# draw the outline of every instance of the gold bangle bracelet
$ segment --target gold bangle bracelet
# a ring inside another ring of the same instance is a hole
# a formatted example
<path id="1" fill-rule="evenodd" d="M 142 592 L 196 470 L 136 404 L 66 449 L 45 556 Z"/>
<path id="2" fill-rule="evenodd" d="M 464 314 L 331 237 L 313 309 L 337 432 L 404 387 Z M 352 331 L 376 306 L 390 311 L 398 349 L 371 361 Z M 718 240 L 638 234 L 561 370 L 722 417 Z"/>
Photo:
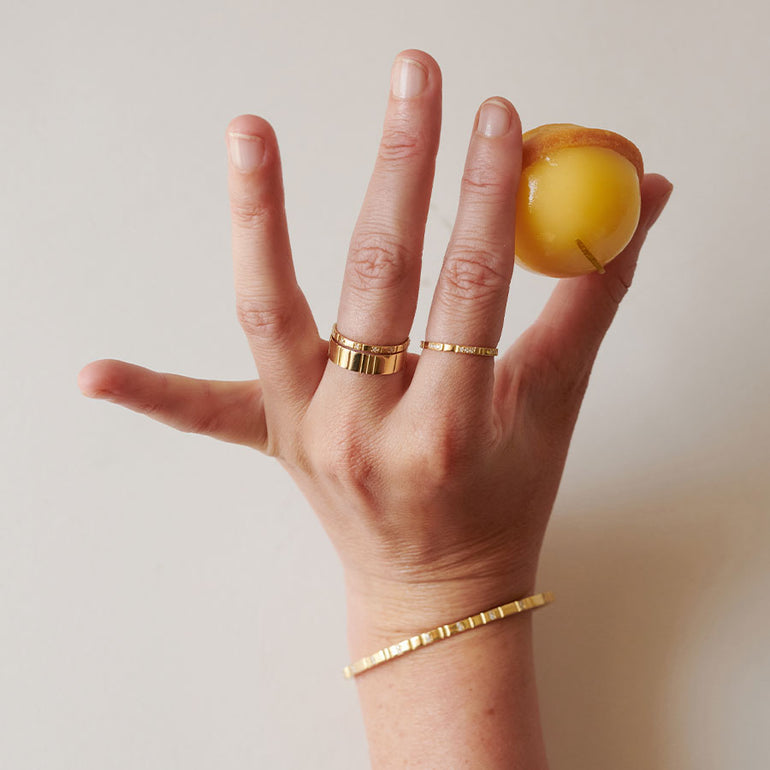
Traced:
<path id="1" fill-rule="evenodd" d="M 343 669 L 344 677 L 349 679 L 383 663 L 430 644 L 518 613 L 544 606 L 554 600 L 553 592 L 544 592 L 511 602 L 445 625 L 426 631 L 384 648 L 351 664 Z"/>

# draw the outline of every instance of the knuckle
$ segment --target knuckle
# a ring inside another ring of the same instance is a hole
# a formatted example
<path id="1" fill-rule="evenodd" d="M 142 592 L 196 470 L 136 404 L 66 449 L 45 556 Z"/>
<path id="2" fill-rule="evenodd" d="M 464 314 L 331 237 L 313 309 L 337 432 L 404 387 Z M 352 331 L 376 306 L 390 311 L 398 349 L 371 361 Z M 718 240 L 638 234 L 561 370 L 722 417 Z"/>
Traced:
<path id="1" fill-rule="evenodd" d="M 378 158 L 388 164 L 393 163 L 397 164 L 402 161 L 411 159 L 422 154 L 424 143 L 419 132 L 411 131 L 405 126 L 387 126 L 383 132 L 378 152 Z"/>
<path id="2" fill-rule="evenodd" d="M 204 380 L 200 385 L 200 400 L 203 406 L 192 418 L 185 431 L 200 434 L 207 434 L 216 431 L 220 424 L 222 415 L 215 407 L 215 403 L 212 392 L 211 384 Z"/>
<path id="3" fill-rule="evenodd" d="M 160 376 L 158 391 L 146 393 L 139 403 L 136 405 L 136 409 L 142 414 L 153 419 L 160 419 L 164 412 L 164 404 L 168 403 L 170 387 L 168 375 L 159 372 Z"/>
<path id="4" fill-rule="evenodd" d="M 462 177 L 461 188 L 463 194 L 472 197 L 496 202 L 508 198 L 512 195 L 512 188 L 511 181 L 505 177 L 495 167 L 484 165 L 475 165 L 466 169 Z"/>
<path id="5" fill-rule="evenodd" d="M 500 270 L 498 256 L 483 246 L 474 248 L 471 244 L 454 244 L 451 257 L 447 261 L 444 270 L 444 289 L 452 299 L 468 299 L 477 300 L 497 297 L 507 290 L 508 280 Z"/>
<path id="6" fill-rule="evenodd" d="M 340 431 L 334 439 L 326 445 L 323 452 L 314 464 L 320 469 L 320 474 L 337 488 L 344 489 L 359 497 L 370 498 L 376 484 L 377 474 L 375 461 L 366 443 L 353 432 Z"/>
<path id="7" fill-rule="evenodd" d="M 283 208 L 281 204 L 270 198 L 247 196 L 234 196 L 231 200 L 231 214 L 234 222 L 241 227 L 250 228 L 257 228 L 262 226 L 264 222 L 274 216 L 282 214 Z"/>
<path id="8" fill-rule="evenodd" d="M 633 279 L 633 274 L 614 273 L 612 274 L 601 276 L 602 285 L 606 294 L 613 306 L 617 307 L 621 302 L 629 290 Z"/>
<path id="9" fill-rule="evenodd" d="M 462 478 L 470 458 L 468 449 L 465 444 L 455 432 L 450 430 L 436 432 L 433 442 L 432 450 L 426 468 L 430 486 L 443 489 Z"/>
<path id="10" fill-rule="evenodd" d="M 288 332 L 292 317 L 291 308 L 287 305 L 273 306 L 249 297 L 239 297 L 236 306 L 237 317 L 241 327 L 249 338 L 273 338 L 285 336 Z"/>
<path id="11" fill-rule="evenodd" d="M 368 290 L 373 288 L 388 289 L 400 286 L 406 278 L 413 260 L 407 249 L 403 246 L 391 235 L 370 232 L 356 235 L 351 244 L 347 268 L 347 277 L 355 289 Z"/>
<path id="12" fill-rule="evenodd" d="M 430 434 L 423 437 L 417 437 L 414 442 L 414 449 L 417 459 L 423 491 L 431 497 L 441 494 L 451 494 L 454 489 L 463 487 L 474 474 L 479 458 L 483 452 L 481 431 L 476 424 L 472 431 L 468 426 L 455 421 L 447 421 L 433 425 Z"/>

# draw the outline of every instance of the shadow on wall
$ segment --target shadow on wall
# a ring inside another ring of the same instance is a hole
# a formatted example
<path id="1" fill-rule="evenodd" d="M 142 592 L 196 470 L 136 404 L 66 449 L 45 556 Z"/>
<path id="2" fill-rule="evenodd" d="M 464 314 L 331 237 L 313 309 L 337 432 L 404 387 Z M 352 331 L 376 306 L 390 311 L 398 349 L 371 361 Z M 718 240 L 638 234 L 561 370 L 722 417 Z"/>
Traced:
<path id="1" fill-rule="evenodd" d="M 767 550 L 770 544 L 767 507 L 757 497 L 755 476 L 753 498 L 745 483 L 714 489 L 705 478 L 697 490 L 667 495 L 653 488 L 635 496 L 639 502 L 629 506 L 630 494 L 618 506 L 569 511 L 569 516 L 555 512 L 542 554 L 539 585 L 556 593 L 556 603 L 541 611 L 535 623 L 535 646 L 541 710 L 551 770 L 671 770 L 756 767 L 757 758 L 746 745 L 767 739 L 760 712 L 769 710 L 748 664 L 759 659 L 766 679 L 769 621 L 761 612 L 763 588 L 768 583 Z"/>

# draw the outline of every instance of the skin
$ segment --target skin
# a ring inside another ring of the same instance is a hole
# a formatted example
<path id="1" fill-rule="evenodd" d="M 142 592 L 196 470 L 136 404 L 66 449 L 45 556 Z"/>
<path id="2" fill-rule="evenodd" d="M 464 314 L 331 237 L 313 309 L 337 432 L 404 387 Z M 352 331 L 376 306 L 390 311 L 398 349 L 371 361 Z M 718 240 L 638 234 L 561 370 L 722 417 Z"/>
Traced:
<path id="1" fill-rule="evenodd" d="M 372 376 L 345 371 L 327 360 L 326 347 L 294 275 L 286 220 L 278 146 L 272 127 L 260 117 L 244 115 L 231 121 L 227 133 L 237 313 L 259 370 L 260 380 L 230 382 L 197 380 L 112 360 L 93 361 L 80 372 L 79 385 L 85 395 L 109 400 L 180 429 L 251 447 L 280 460 L 309 500 L 340 556 L 346 576 L 351 661 L 421 631 L 535 592 L 537 561 L 577 416 L 597 350 L 631 282 L 642 242 L 673 189 L 664 176 L 644 176 L 640 225 L 628 248 L 607 267 L 607 273 L 560 280 L 538 319 L 497 359 L 428 351 L 410 355 L 406 369 L 394 375 Z M 356 678 L 374 767 L 546 768 L 547 764 L 538 713 L 531 639 L 532 611 L 409 654 Z M 441 76 L 437 63 L 424 52 L 409 49 L 397 57 L 379 154 L 350 245 L 337 322 L 343 335 L 371 343 L 398 344 L 410 334 L 417 302 L 421 254 L 441 121 Z M 425 339 L 495 347 L 501 333 L 514 261 L 514 207 L 521 167 L 521 125 L 513 105 L 499 96 L 482 104 L 473 125 L 456 220 L 434 295 Z M 406 59 L 415 69 L 405 92 L 398 64 Z"/>

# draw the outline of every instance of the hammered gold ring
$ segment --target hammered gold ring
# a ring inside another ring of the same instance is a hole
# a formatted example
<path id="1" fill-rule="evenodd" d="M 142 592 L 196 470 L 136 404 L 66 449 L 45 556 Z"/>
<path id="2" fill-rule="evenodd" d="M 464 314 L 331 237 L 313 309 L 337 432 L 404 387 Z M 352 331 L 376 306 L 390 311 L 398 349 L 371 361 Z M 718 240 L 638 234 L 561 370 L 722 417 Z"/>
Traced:
<path id="1" fill-rule="evenodd" d="M 393 374 L 401 370 L 405 364 L 409 339 L 397 345 L 378 345 L 358 342 L 339 334 L 335 323 L 329 340 L 328 357 L 331 362 L 346 370 L 364 374 L 382 375 Z"/>
<path id="2" fill-rule="evenodd" d="M 421 348 L 438 352 L 447 352 L 488 357 L 493 357 L 498 355 L 498 348 L 466 345 L 423 340 L 419 343 Z"/>

